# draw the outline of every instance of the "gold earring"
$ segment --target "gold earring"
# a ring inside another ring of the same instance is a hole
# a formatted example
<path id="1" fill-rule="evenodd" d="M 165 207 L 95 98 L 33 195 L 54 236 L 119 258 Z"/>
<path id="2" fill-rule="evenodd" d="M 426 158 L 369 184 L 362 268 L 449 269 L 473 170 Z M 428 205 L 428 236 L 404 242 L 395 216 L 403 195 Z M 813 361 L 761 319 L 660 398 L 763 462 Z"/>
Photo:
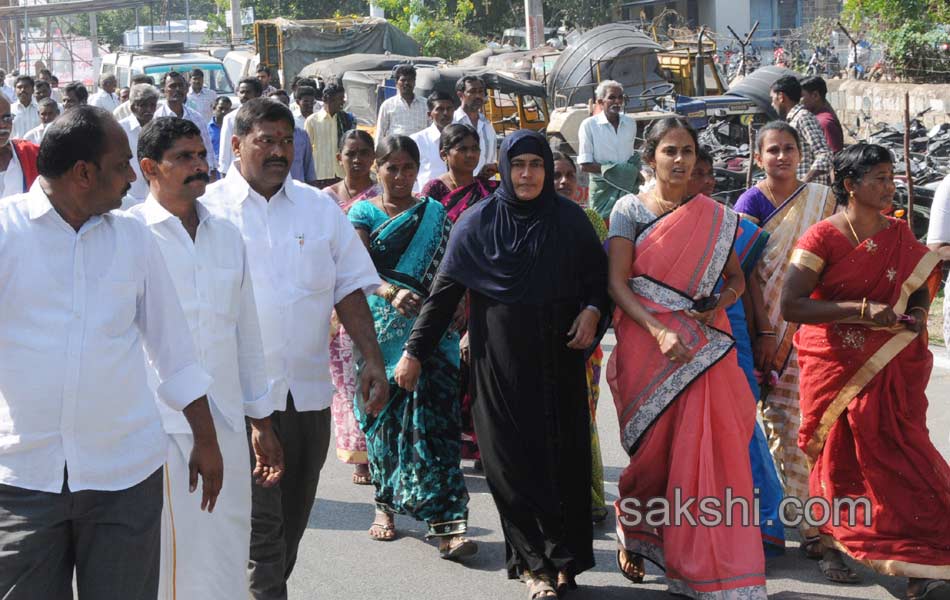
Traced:
<path id="1" fill-rule="evenodd" d="M 853 200 L 855 196 L 853 191 L 850 191 L 849 194 L 849 198 Z"/>

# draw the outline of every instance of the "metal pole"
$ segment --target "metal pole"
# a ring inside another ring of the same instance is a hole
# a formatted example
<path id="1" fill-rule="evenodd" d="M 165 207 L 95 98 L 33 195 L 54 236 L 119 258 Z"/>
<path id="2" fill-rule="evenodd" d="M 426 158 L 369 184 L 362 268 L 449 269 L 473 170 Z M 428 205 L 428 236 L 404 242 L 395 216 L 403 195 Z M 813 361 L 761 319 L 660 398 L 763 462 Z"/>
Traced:
<path id="1" fill-rule="evenodd" d="M 24 65 L 25 65 L 23 74 L 31 74 L 30 57 L 30 49 L 29 45 L 30 41 L 28 16 L 26 10 L 24 10 L 24 32 L 23 30 L 24 40 L 25 56 Z"/>
<path id="2" fill-rule="evenodd" d="M 153 42 L 155 38 L 154 23 L 154 3 L 150 3 L 149 7 L 150 9 L 150 29 L 151 39 Z"/>
<path id="3" fill-rule="evenodd" d="M 695 87 L 695 92 L 697 96 L 703 96 L 706 94 L 705 81 L 705 56 L 703 44 L 703 39 L 706 28 L 704 24 L 700 29 L 698 36 L 698 53 L 695 66 L 696 72 L 694 83 Z"/>
<path id="4" fill-rule="evenodd" d="M 96 62 L 95 58 L 99 56 L 98 47 L 98 36 L 97 17 L 97 13 L 94 11 L 89 13 L 90 38 L 93 62 L 94 67 Z M 98 90 L 98 78 L 94 77 L 93 84 L 95 90 Z"/>
<path id="5" fill-rule="evenodd" d="M 527 49 L 530 50 L 544 45 L 544 29 L 543 6 L 541 0 L 525 0 L 526 36 L 526 41 Z"/>
<path id="6" fill-rule="evenodd" d="M 134 10 L 135 18 L 135 32 L 136 30 L 135 43 L 136 47 L 141 48 L 142 45 L 140 23 L 140 7 L 136 6 Z"/>
<path id="7" fill-rule="evenodd" d="M 191 42 L 190 37 L 190 29 L 191 25 L 190 12 L 190 0 L 185 0 L 186 31 L 186 46 L 190 46 Z"/>
<path id="8" fill-rule="evenodd" d="M 914 191 L 914 185 L 912 167 L 912 159 L 910 153 L 910 105 L 909 92 L 905 92 L 905 100 L 904 123 L 905 127 L 904 136 L 904 144 L 905 166 L 908 198 L 907 201 L 907 219 L 909 228 L 913 231 Z"/>
<path id="9" fill-rule="evenodd" d="M 232 19 L 231 33 L 232 39 L 232 43 L 240 42 L 243 38 L 241 19 L 241 11 L 240 0 L 230 0 L 230 7 Z"/>

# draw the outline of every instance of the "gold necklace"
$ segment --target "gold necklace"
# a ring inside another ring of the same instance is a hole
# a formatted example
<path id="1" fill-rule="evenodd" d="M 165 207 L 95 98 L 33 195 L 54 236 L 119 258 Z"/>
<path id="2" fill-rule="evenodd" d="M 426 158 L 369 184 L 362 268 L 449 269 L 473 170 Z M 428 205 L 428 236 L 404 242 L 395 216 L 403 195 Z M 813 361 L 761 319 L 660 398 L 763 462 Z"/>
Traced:
<path id="1" fill-rule="evenodd" d="M 764 181 L 770 198 L 769 198 L 773 205 L 777 208 L 780 204 L 777 200 L 774 192 L 767 178 Z"/>
<path id="2" fill-rule="evenodd" d="M 846 209 L 843 213 L 850 230 L 856 241 L 857 245 L 861 245 L 862 241 L 857 234 L 849 217 Z M 873 237 L 874 233 L 868 237 L 868 238 Z M 880 217 L 877 222 L 880 223 Z"/>
<path id="3" fill-rule="evenodd" d="M 674 211 L 683 204 L 666 200 L 660 197 L 658 192 L 655 188 L 652 192 L 653 199 L 657 206 L 657 207 L 661 209 L 661 213 L 664 214 Z"/>

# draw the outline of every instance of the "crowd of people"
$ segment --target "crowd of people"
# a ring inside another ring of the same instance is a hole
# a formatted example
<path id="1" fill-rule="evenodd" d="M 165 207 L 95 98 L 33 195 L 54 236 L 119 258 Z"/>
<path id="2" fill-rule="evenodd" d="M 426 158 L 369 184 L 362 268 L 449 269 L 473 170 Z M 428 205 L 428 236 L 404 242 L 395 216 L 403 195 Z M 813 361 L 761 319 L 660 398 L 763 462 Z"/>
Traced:
<path id="1" fill-rule="evenodd" d="M 595 88 L 596 113 L 582 123 L 577 158 L 553 150 L 541 134 L 523 129 L 498 140 L 483 112 L 487 84 L 476 75 L 460 78 L 455 93 L 416 97 L 414 68 L 395 69 L 396 94 L 381 105 L 375 137 L 357 126 L 340 85 L 299 78 L 284 91 L 265 66 L 237 85 L 238 107 L 204 87 L 202 71 L 137 77 L 124 95 L 113 76 L 104 76 L 95 95 L 71 83 L 59 99 L 52 74 L 19 75 L 0 97 L 0 573 L 0 597 L 87 598 L 285 598 L 331 442 L 357 485 L 372 485 L 376 510 L 367 535 L 383 543 L 397 539 L 396 513 L 424 522 L 441 558 L 463 562 L 480 548 L 468 535 L 469 516 L 463 457 L 483 469 L 505 536 L 507 577 L 525 581 L 529 599 L 563 597 L 594 564 L 594 525 L 608 517 L 602 462 L 596 424 L 603 367 L 616 408 L 622 448 L 629 454 L 615 503 L 618 571 L 633 583 L 644 581 L 646 560 L 662 568 L 671 594 L 698 599 L 766 599 L 766 558 L 785 551 L 786 523 L 797 523 L 801 549 L 832 583 L 856 583 L 851 558 L 887 575 L 907 577 L 907 599 L 950 599 L 950 467 L 929 438 L 925 389 L 933 363 L 925 327 L 950 244 L 950 176 L 936 203 L 927 248 L 891 210 L 895 159 L 879 145 L 845 145 L 821 78 L 782 77 L 770 89 L 778 119 L 759 128 L 752 152 L 765 177 L 730 207 L 716 201 L 712 159 L 686 119 L 668 115 L 644 131 L 626 114 L 623 85 L 605 80 Z M 590 177 L 590 207 L 577 203 L 579 174 Z M 605 366 L 601 339 L 612 326 L 617 342 Z M 666 518 L 650 518 L 658 500 L 671 505 Z"/>

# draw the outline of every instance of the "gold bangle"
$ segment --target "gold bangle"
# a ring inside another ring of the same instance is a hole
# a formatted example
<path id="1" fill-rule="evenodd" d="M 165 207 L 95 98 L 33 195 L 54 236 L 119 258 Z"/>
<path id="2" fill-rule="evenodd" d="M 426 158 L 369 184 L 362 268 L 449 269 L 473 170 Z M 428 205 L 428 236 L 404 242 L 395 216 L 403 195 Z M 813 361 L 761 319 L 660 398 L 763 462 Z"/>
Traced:
<path id="1" fill-rule="evenodd" d="M 398 292 L 399 288 L 391 283 L 384 294 L 384 298 L 386 302 L 391 304 L 395 298 Z"/>
<path id="2" fill-rule="evenodd" d="M 735 299 L 733 303 L 731 304 L 734 304 L 739 301 L 740 297 L 738 293 L 730 286 L 725 287 L 725 291 L 730 291 L 734 295 Z"/>
<path id="3" fill-rule="evenodd" d="M 859 318 L 864 320 L 865 316 L 865 312 L 868 304 L 867 299 L 866 297 L 862 299 L 862 303 Z"/>

